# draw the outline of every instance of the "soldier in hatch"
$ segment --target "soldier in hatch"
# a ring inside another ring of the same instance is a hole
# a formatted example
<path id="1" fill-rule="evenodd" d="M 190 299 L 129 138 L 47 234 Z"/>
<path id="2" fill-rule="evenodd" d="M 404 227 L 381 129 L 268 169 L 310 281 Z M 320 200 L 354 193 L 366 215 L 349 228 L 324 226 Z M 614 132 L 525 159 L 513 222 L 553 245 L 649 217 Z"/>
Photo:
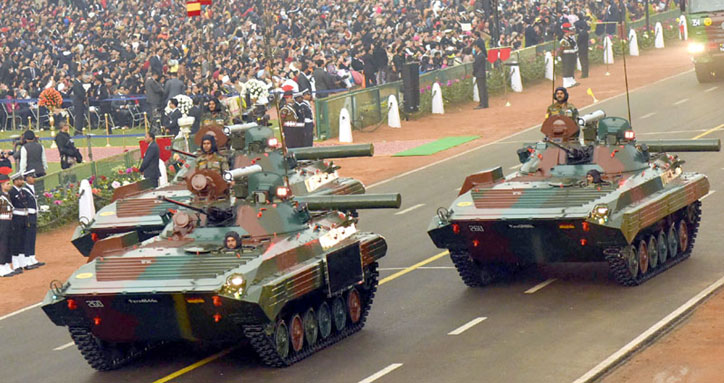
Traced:
<path id="1" fill-rule="evenodd" d="M 229 171 L 229 164 L 227 159 L 218 152 L 215 138 L 213 135 L 207 134 L 202 137 L 200 152 L 197 157 L 196 164 L 196 170 L 202 170 L 209 169 L 218 171 L 221 175 L 225 171 Z"/>
<path id="2" fill-rule="evenodd" d="M 554 103 L 548 107 L 546 117 L 547 118 L 554 115 L 561 115 L 566 116 L 572 118 L 574 122 L 576 122 L 579 114 L 578 111 L 574 105 L 568 102 L 569 95 L 565 87 L 557 87 L 553 95 Z"/>

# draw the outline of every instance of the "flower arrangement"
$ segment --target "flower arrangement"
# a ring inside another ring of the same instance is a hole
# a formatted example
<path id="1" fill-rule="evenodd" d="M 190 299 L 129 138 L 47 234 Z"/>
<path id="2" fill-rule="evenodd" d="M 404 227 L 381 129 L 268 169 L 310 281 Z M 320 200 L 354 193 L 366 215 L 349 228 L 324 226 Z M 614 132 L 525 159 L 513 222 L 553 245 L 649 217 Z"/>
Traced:
<path id="1" fill-rule="evenodd" d="M 193 102 L 191 98 L 185 95 L 178 95 L 174 97 L 179 102 L 178 107 L 181 112 L 183 116 L 186 116 L 193 105 Z"/>
<path id="2" fill-rule="evenodd" d="M 63 100 L 61 95 L 58 91 L 51 87 L 47 88 L 40 93 L 38 100 L 39 100 L 38 105 L 42 107 L 45 107 L 49 109 L 58 108 L 62 106 Z"/>
<path id="3" fill-rule="evenodd" d="M 251 79 L 244 83 L 241 94 L 248 93 L 253 100 L 266 99 L 269 97 L 268 86 L 265 82 L 255 79 Z"/>

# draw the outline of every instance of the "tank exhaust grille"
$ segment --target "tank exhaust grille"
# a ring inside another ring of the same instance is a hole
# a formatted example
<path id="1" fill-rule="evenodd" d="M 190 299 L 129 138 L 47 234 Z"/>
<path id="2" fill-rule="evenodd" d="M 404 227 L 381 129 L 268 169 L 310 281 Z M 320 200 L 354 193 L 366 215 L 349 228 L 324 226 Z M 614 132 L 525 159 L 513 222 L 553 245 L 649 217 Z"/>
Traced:
<path id="1" fill-rule="evenodd" d="M 520 189 L 489 189 L 472 191 L 472 197 L 476 208 L 481 209 L 502 209 L 551 208 L 579 207 L 593 202 L 611 192 L 611 190 L 584 189 L 576 187 L 577 188 Z"/>

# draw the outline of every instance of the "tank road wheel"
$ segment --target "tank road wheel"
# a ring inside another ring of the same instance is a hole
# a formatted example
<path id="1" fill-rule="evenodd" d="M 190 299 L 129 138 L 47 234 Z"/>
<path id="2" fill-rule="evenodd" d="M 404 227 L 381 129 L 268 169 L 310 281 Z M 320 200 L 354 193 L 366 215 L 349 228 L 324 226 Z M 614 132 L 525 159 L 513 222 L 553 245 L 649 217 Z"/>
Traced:
<path id="1" fill-rule="evenodd" d="M 347 308 L 350 320 L 354 324 L 358 323 L 361 317 L 362 307 L 360 295 L 358 291 L 353 287 L 347 294 Z"/>
<path id="2" fill-rule="evenodd" d="M 666 235 L 662 229 L 658 234 L 656 242 L 656 245 L 659 261 L 662 265 L 666 263 L 668 255 L 668 241 Z"/>
<path id="3" fill-rule="evenodd" d="M 335 297 L 332 302 L 332 316 L 335 329 L 340 332 L 345 328 L 346 324 L 346 307 L 341 297 Z"/>
<path id="4" fill-rule="evenodd" d="M 310 307 L 307 309 L 302 318 L 304 330 L 304 336 L 306 339 L 308 345 L 311 346 L 315 344 L 317 340 L 319 332 L 317 318 L 315 314 L 314 309 Z"/>
<path id="5" fill-rule="evenodd" d="M 295 314 L 291 319 L 289 324 L 290 330 L 290 336 L 292 349 L 296 352 L 298 352 L 302 350 L 304 343 L 304 328 L 302 319 L 299 314 Z"/>
<path id="6" fill-rule="evenodd" d="M 695 224 L 699 213 L 698 210 L 698 206 L 696 202 L 692 204 L 691 204 L 686 207 L 685 217 L 686 221 L 690 224 Z M 699 205 L 701 203 L 697 201 Z"/>
<path id="7" fill-rule="evenodd" d="M 287 359 L 290 350 L 289 333 L 286 323 L 280 319 L 277 323 L 274 332 L 274 340 L 275 350 L 278 355 L 281 359 Z"/>
<path id="8" fill-rule="evenodd" d="M 638 273 L 639 265 L 639 261 L 636 249 L 633 245 L 628 245 L 622 250 L 622 254 L 626 263 L 627 270 L 632 278 L 636 278 Z"/>
<path id="9" fill-rule="evenodd" d="M 658 266 L 659 260 L 656 236 L 652 235 L 648 239 L 647 247 L 649 259 L 649 267 L 654 269 Z"/>
<path id="10" fill-rule="evenodd" d="M 330 308 L 328 302 L 322 302 L 318 309 L 317 317 L 318 323 L 319 333 L 323 340 L 329 337 L 332 331 L 332 316 Z"/>
<path id="11" fill-rule="evenodd" d="M 637 252 L 638 257 L 639 269 L 642 275 L 646 274 L 648 270 L 649 266 L 649 254 L 647 245 L 645 240 L 640 240 L 638 245 Z"/>
<path id="12" fill-rule="evenodd" d="M 680 220 L 678 227 L 678 238 L 680 253 L 685 254 L 689 249 L 689 233 L 688 226 L 685 220 Z"/>
<path id="13" fill-rule="evenodd" d="M 667 235 L 668 253 L 669 258 L 675 258 L 679 254 L 678 251 L 679 241 L 676 227 L 676 223 L 672 223 L 669 228 Z"/>

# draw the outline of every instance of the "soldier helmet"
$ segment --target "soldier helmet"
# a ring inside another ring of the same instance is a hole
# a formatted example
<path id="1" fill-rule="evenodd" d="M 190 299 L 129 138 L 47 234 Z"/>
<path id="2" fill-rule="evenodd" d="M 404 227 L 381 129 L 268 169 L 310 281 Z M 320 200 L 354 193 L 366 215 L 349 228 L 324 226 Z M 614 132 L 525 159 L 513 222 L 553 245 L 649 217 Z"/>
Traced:
<path id="1" fill-rule="evenodd" d="M 556 102 L 557 100 L 556 95 L 558 91 L 562 91 L 563 92 L 565 96 L 563 100 L 563 102 L 567 102 L 569 98 L 569 95 L 567 89 L 564 87 L 560 87 L 556 88 L 553 94 L 553 98 Z"/>
<path id="2" fill-rule="evenodd" d="M 17 172 L 9 177 L 10 179 L 10 180 L 14 181 L 19 179 L 23 179 L 23 173 Z"/>
<path id="3" fill-rule="evenodd" d="M 33 169 L 31 169 L 23 173 L 23 176 L 24 178 L 33 177 L 33 178 L 36 177 L 36 171 Z"/>
<path id="4" fill-rule="evenodd" d="M 603 182 L 599 171 L 595 169 L 592 169 L 587 172 L 587 176 L 591 176 L 593 179 L 593 181 L 592 182 L 597 184 Z"/>
<path id="5" fill-rule="evenodd" d="M 240 237 L 238 233 L 234 231 L 230 231 L 225 234 L 224 241 L 224 246 L 228 249 L 237 249 L 241 247 L 241 241 Z M 227 242 L 229 238 L 234 238 L 236 242 L 236 247 L 230 248 L 228 246 L 228 242 Z"/>

